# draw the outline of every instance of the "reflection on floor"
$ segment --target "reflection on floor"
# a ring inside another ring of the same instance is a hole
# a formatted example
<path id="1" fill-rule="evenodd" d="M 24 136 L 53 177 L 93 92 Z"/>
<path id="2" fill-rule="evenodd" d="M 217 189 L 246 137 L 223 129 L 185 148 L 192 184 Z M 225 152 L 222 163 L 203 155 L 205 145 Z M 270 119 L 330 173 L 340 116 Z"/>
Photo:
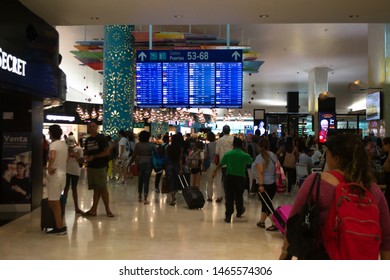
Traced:
<path id="1" fill-rule="evenodd" d="M 246 259 L 278 259 L 283 239 L 281 232 L 268 232 L 256 226 L 260 211 L 260 201 L 255 197 L 248 197 L 247 192 L 244 193 L 246 212 L 241 218 L 236 218 L 234 213 L 232 224 L 228 224 L 223 221 L 225 209 L 224 203 L 207 202 L 202 210 L 188 210 L 181 194 L 178 194 L 178 202 L 176 206 L 169 206 L 169 199 L 166 194 L 155 194 L 154 189 L 154 175 L 150 182 L 151 189 L 149 197 L 151 202 L 148 206 L 138 202 L 137 183 L 137 177 L 122 184 L 114 180 L 110 180 L 109 187 L 111 208 L 116 217 L 110 218 L 105 215 L 103 204 L 100 200 L 97 216 L 88 218 L 75 214 L 70 190 L 65 216 L 69 234 L 62 236 L 51 236 L 40 230 L 40 208 L 1 227 L 0 228 L 0 239 L 2 243 L 0 250 L 0 259 L 7 260 L 26 260 L 30 259 L 41 260 L 61 259 L 68 260 L 75 260 L 79 259 L 90 260 L 108 259 L 115 260 L 151 260 L 155 259 L 168 260 L 202 260 L 206 259 L 215 260 Z M 89 210 L 92 199 L 92 192 L 87 190 L 84 169 L 78 186 L 80 203 L 83 210 Z M 275 206 L 291 202 L 291 198 L 284 195 L 278 195 L 275 199 Z M 267 227 L 271 223 L 267 221 Z"/>

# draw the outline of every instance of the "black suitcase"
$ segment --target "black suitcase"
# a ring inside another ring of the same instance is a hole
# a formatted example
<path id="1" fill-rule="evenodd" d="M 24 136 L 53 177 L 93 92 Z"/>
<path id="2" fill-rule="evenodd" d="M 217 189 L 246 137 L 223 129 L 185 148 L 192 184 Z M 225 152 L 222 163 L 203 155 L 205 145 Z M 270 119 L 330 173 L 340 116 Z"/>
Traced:
<path id="1" fill-rule="evenodd" d="M 170 193 L 170 189 L 168 177 L 165 174 L 162 178 L 161 191 L 162 194 L 169 193 Z"/>
<path id="2" fill-rule="evenodd" d="M 41 230 L 48 231 L 48 229 L 55 228 L 55 220 L 54 215 L 48 203 L 48 198 L 45 198 L 41 200 Z M 60 199 L 61 205 L 62 214 L 64 215 L 65 211 L 65 207 L 66 201 L 65 197 L 62 195 Z"/>
<path id="3" fill-rule="evenodd" d="M 181 184 L 183 188 L 182 193 L 185 200 L 189 209 L 199 209 L 204 207 L 205 201 L 203 194 L 197 187 L 193 187 L 189 186 L 187 181 L 185 177 L 179 175 L 179 179 Z"/>

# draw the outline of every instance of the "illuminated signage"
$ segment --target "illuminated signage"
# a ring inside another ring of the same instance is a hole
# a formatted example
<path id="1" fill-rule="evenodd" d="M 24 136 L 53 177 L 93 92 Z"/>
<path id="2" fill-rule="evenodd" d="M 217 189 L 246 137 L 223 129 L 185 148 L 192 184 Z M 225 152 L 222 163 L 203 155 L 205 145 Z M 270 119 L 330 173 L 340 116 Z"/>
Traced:
<path id="1" fill-rule="evenodd" d="M 75 121 L 75 117 L 71 116 L 52 115 L 47 115 L 46 118 L 47 120 L 52 121 L 64 121 L 73 122 Z"/>
<path id="2" fill-rule="evenodd" d="M 174 108 L 242 108 L 242 89 L 243 85 L 242 68 L 242 50 L 227 50 L 138 50 L 136 58 L 136 103 L 138 107 L 145 108 L 157 107 Z"/>
<path id="3" fill-rule="evenodd" d="M 14 73 L 21 76 L 25 76 L 26 71 L 26 61 L 23 60 L 15 56 L 4 51 L 0 47 L 0 68 L 7 71 Z"/>

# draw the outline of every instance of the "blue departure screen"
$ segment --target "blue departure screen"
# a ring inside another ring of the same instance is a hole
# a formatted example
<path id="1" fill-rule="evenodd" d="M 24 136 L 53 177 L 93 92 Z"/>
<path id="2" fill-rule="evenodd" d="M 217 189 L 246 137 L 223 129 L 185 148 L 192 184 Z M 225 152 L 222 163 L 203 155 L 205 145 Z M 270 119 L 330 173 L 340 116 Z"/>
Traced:
<path id="1" fill-rule="evenodd" d="M 162 106 L 162 63 L 137 63 L 136 70 L 136 101 L 138 107 L 154 107 L 158 108 Z"/>
<path id="2" fill-rule="evenodd" d="M 137 61 L 136 72 L 136 96 L 137 106 L 142 107 L 166 107 L 170 108 L 187 107 L 200 108 L 198 107 L 242 108 L 242 50 L 228 50 L 138 50 L 136 56 Z"/>
<path id="3" fill-rule="evenodd" d="M 217 62 L 216 65 L 216 107 L 221 108 L 242 108 L 242 63 L 226 62 Z"/>
<path id="4" fill-rule="evenodd" d="M 162 79 L 163 83 L 162 87 L 163 95 L 163 107 L 170 107 L 174 108 L 183 107 L 188 107 L 189 99 L 189 90 L 188 67 L 188 63 L 163 63 Z"/>
<path id="5" fill-rule="evenodd" d="M 215 63 L 189 63 L 189 95 L 190 107 L 215 107 Z"/>

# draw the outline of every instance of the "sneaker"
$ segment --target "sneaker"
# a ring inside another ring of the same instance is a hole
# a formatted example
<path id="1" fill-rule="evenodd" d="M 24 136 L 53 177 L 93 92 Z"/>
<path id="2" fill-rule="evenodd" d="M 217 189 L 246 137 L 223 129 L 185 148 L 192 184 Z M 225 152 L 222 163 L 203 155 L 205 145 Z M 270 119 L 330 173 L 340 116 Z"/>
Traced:
<path id="1" fill-rule="evenodd" d="M 62 227 L 64 228 L 53 228 L 52 230 L 45 232 L 48 234 L 64 235 L 67 234 L 67 227 Z"/>
<path id="2" fill-rule="evenodd" d="M 245 213 L 246 209 L 244 206 L 240 212 L 237 212 L 236 217 L 239 218 Z"/>
<path id="3" fill-rule="evenodd" d="M 231 223 L 231 218 L 227 218 L 227 217 L 224 219 L 225 223 Z"/>

